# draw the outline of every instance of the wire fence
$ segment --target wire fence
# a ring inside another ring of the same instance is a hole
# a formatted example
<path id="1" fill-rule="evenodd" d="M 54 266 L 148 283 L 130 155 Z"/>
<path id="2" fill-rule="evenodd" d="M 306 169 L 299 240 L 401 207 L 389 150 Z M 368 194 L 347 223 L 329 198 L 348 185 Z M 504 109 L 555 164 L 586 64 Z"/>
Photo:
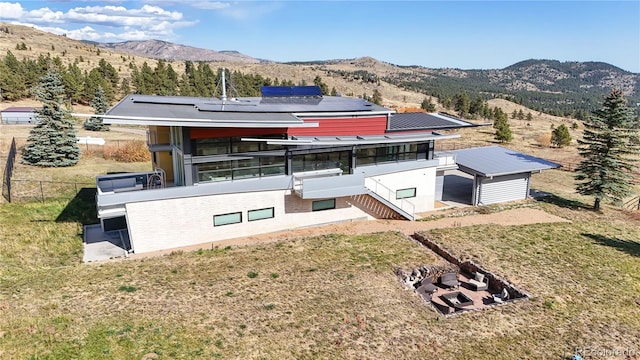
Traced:
<path id="1" fill-rule="evenodd" d="M 60 199 L 70 199 L 76 196 L 84 188 L 95 188 L 96 183 L 74 182 L 64 182 L 56 181 L 34 180 L 12 179 L 11 183 L 10 198 L 9 202 L 29 202 L 36 201 L 45 202 L 45 200 Z"/>
<path id="2" fill-rule="evenodd" d="M 11 202 L 11 181 L 17 150 L 15 139 L 14 137 L 11 143 L 10 148 L 5 166 L 3 180 L 2 194 L 5 199 L 9 202 Z"/>
<path id="3" fill-rule="evenodd" d="M 83 182 L 72 182 L 26 179 L 14 179 L 14 166 L 19 148 L 26 144 L 26 138 L 19 138 L 13 137 L 9 146 L 9 150 L 6 154 L 6 159 L 2 181 L 2 197 L 8 202 L 18 202 L 39 201 L 43 202 L 52 199 L 69 199 L 74 197 L 84 188 L 95 188 L 95 182 L 91 183 Z M 79 144 L 83 156 L 98 157 L 105 157 L 116 150 L 124 147 L 132 142 L 141 140 L 123 139 L 105 140 L 104 145 L 87 143 Z M 4 156 L 0 153 L 0 160 Z"/>

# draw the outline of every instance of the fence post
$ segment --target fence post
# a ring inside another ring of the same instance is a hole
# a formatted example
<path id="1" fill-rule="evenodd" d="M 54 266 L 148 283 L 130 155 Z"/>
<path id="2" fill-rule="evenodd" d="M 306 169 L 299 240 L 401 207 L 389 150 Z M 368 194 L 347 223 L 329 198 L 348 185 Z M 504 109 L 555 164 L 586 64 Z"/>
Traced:
<path id="1" fill-rule="evenodd" d="M 43 184 L 43 183 L 44 182 L 40 181 L 41 198 L 43 204 L 45 202 L 44 199 Z"/>

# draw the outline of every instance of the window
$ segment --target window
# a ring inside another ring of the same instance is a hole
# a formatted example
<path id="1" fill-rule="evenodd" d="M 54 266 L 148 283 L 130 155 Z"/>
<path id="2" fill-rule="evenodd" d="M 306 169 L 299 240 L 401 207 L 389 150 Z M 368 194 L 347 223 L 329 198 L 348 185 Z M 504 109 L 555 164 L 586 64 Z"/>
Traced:
<path id="1" fill-rule="evenodd" d="M 391 162 L 417 160 L 418 156 L 418 143 L 406 143 L 408 144 L 392 145 L 387 145 L 376 147 L 371 147 L 359 148 L 356 152 L 356 161 L 358 166 Z"/>
<path id="2" fill-rule="evenodd" d="M 252 221 L 265 219 L 274 218 L 274 208 L 272 207 L 270 208 L 251 210 L 248 211 L 248 221 Z"/>
<path id="3" fill-rule="evenodd" d="M 235 213 L 224 214 L 218 215 L 214 215 L 213 220 L 214 227 L 215 226 L 219 226 L 231 224 L 240 223 L 242 222 L 242 214 L 241 212 L 237 212 Z"/>
<path id="4" fill-rule="evenodd" d="M 336 205 L 336 203 L 335 199 L 325 199 L 327 200 L 323 200 L 313 201 L 312 206 L 312 211 L 320 211 L 324 210 L 335 209 Z"/>
<path id="5" fill-rule="evenodd" d="M 269 156 L 267 157 L 258 157 L 250 159 L 238 160 L 226 160 L 201 164 L 197 165 L 197 177 L 199 182 L 224 181 L 248 178 L 282 175 L 285 173 L 285 160 L 283 156 Z"/>
<path id="6" fill-rule="evenodd" d="M 396 191 L 396 199 L 400 199 L 416 197 L 416 188 L 408 188 L 406 189 L 401 189 Z"/>
<path id="7" fill-rule="evenodd" d="M 301 172 L 337 168 L 341 168 L 345 174 L 350 172 L 350 151 L 336 151 L 334 152 L 303 154 L 297 154 L 292 157 L 292 172 Z"/>

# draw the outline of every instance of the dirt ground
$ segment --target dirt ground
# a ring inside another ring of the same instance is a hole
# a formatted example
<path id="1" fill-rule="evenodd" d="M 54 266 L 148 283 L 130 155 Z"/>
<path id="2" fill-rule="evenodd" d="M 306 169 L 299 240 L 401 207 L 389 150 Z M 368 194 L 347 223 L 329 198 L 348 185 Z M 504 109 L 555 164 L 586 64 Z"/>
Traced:
<path id="1" fill-rule="evenodd" d="M 543 223 L 569 222 L 569 220 L 547 213 L 539 209 L 523 207 L 487 214 L 475 214 L 460 216 L 445 217 L 428 221 L 382 220 L 366 220 L 336 223 L 327 225 L 282 231 L 252 236 L 206 243 L 167 251 L 141 254 L 132 254 L 130 258 L 137 258 L 162 255 L 177 251 L 191 251 L 199 249 L 226 246 L 251 245 L 270 242 L 291 240 L 330 234 L 338 234 L 353 235 L 393 231 L 397 231 L 410 236 L 416 232 L 440 228 L 493 224 L 503 226 Z M 424 217 L 448 213 L 446 211 L 420 214 Z M 460 212 L 464 209 L 455 209 L 456 212 Z"/>

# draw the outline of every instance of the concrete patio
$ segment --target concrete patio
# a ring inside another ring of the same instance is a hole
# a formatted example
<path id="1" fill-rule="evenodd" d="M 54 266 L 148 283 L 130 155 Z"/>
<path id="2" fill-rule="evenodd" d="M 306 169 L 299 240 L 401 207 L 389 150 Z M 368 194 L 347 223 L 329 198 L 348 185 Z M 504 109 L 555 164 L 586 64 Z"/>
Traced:
<path id="1" fill-rule="evenodd" d="M 117 258 L 122 258 L 128 256 L 128 251 L 131 247 L 127 231 L 117 231 L 103 232 L 101 228 L 100 224 L 84 225 L 84 234 L 83 238 L 84 248 L 83 262 L 102 261 Z"/>

